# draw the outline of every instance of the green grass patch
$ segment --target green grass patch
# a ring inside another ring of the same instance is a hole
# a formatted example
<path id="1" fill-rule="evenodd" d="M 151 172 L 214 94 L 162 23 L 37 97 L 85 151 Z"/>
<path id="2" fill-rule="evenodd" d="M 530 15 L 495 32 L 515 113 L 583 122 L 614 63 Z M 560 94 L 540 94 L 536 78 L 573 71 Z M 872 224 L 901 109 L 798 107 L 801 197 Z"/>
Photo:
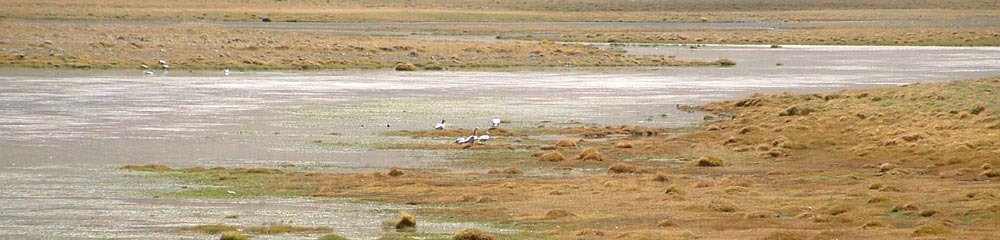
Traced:
<path id="1" fill-rule="evenodd" d="M 326 233 L 331 231 L 331 228 L 321 227 L 301 227 L 279 224 L 269 224 L 269 225 L 257 227 L 252 227 L 245 230 L 250 233 L 259 234 L 275 234 L 298 233 Z"/>
<path id="2" fill-rule="evenodd" d="M 303 185 L 294 178 L 295 173 L 287 173 L 276 169 L 254 168 L 247 169 L 243 168 L 228 169 L 220 168 L 205 169 L 205 168 L 174 169 L 164 166 L 140 166 L 134 167 L 126 166 L 120 168 L 135 171 L 144 171 L 154 173 L 154 177 L 160 177 L 178 181 L 185 185 L 192 186 L 180 191 L 152 193 L 156 196 L 171 198 L 229 199 L 235 198 L 298 197 L 311 192 L 309 186 Z M 294 187 L 281 187 L 283 186 L 296 186 Z M 309 184 L 319 184 L 317 183 L 305 183 Z"/>
<path id="3" fill-rule="evenodd" d="M 196 232 L 208 234 L 218 234 L 229 231 L 235 231 L 239 230 L 235 227 L 226 225 L 219 224 L 214 225 L 201 225 L 190 227 L 185 227 L 180 229 L 181 231 L 192 232 Z"/>
<path id="4" fill-rule="evenodd" d="M 226 231 L 228 232 L 223 232 L 220 238 L 220 240 L 248 240 L 251 238 L 248 236 L 244 235 L 239 232 L 233 231 Z"/>
<path id="5" fill-rule="evenodd" d="M 349 240 L 348 238 L 334 234 L 327 234 L 329 235 L 325 235 L 317 239 L 318 240 Z"/>

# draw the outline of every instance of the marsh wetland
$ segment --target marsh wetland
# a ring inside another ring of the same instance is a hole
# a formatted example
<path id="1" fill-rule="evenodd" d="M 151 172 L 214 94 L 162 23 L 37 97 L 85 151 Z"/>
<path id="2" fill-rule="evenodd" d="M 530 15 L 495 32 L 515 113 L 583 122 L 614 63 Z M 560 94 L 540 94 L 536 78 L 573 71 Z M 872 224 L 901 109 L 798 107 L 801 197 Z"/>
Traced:
<path id="1" fill-rule="evenodd" d="M 728 57 L 744 64 L 726 68 L 702 68 L 562 69 L 547 71 L 402 72 L 384 71 L 239 72 L 227 77 L 213 71 L 182 72 L 150 77 L 123 70 L 88 71 L 74 70 L 6 70 L 3 79 L 2 169 L 6 184 L 4 195 L 4 235 L 30 237 L 183 237 L 194 233 L 173 231 L 179 227 L 208 224 L 250 226 L 285 221 L 307 226 L 326 226 L 347 237 L 374 238 L 381 235 L 380 222 L 395 217 L 395 211 L 421 207 L 333 198 L 299 197 L 304 193 L 243 193 L 203 199 L 186 194 L 186 189 L 203 188 L 216 192 L 228 189 L 224 185 L 192 183 L 180 180 L 158 181 L 144 174 L 116 170 L 121 165 L 161 164 L 176 167 L 272 168 L 287 171 L 348 173 L 384 172 L 393 167 L 441 172 L 484 172 L 503 163 L 459 164 L 472 151 L 411 149 L 405 146 L 436 145 L 449 146 L 451 138 L 411 138 L 397 132 L 426 130 L 443 117 L 454 128 L 486 127 L 494 115 L 511 121 L 503 127 L 517 132 L 542 127 L 556 129 L 624 124 L 679 129 L 701 127 L 704 113 L 678 110 L 676 104 L 695 105 L 747 96 L 753 93 L 810 93 L 999 75 L 1000 50 L 989 48 L 870 47 L 825 47 L 791 46 L 780 49 L 752 46 L 707 46 L 694 50 L 679 46 L 624 46 L 628 53 L 674 55 L 692 59 Z M 420 231 L 450 233 L 466 227 L 491 228 L 457 219 L 442 219 L 422 223 Z M 543 166 L 525 171 L 534 175 L 564 174 L 563 170 Z M 519 136 L 495 136 L 497 144 L 510 143 Z M 493 154 L 530 154 L 527 147 Z M 566 136 L 557 132 L 538 141 Z M 779 67 L 768 61 L 789 63 Z M 604 174 L 597 170 L 580 174 Z M 822 54 L 824 58 L 807 57 Z"/>
<path id="2" fill-rule="evenodd" d="M 999 191 L 1000 163 L 1000 35 L 996 1 L 818 1 L 766 0 L 753 3 L 688 1 L 525 1 L 188 1 L 157 2 L 41 0 L 0 2 L 0 133 L 0 239 L 528 239 L 994 239 L 1000 219 Z M 492 137 L 481 143 L 453 144 L 476 129 Z M 432 129 L 444 118 L 445 130 Z M 503 122 L 491 129 L 494 117 Z"/>

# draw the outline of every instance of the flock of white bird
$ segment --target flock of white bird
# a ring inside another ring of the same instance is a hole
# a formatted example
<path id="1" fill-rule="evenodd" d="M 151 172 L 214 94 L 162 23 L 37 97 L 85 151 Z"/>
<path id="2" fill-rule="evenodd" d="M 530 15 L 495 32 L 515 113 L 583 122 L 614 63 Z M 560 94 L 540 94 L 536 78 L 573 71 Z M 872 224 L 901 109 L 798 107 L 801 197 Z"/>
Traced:
<path id="1" fill-rule="evenodd" d="M 142 72 L 147 76 L 152 76 L 156 74 L 156 72 L 147 65 L 145 64 L 141 64 L 140 67 L 146 71 Z M 165 74 L 170 68 L 170 67 L 167 62 L 168 61 L 162 60 L 157 60 L 157 64 L 161 65 L 160 66 L 160 68 Z M 225 69 L 224 68 L 223 73 L 225 76 L 229 76 L 231 72 L 230 69 Z"/>
<path id="2" fill-rule="evenodd" d="M 473 130 L 472 134 L 466 137 L 460 137 L 455 140 L 454 144 L 469 144 L 477 142 L 485 142 L 491 139 L 490 138 L 488 129 L 483 135 L 478 135 L 478 130 L 481 128 L 477 127 Z M 498 116 L 492 119 L 492 126 L 490 129 L 498 128 L 501 124 L 501 120 Z M 444 130 L 446 126 L 445 121 L 446 120 L 442 120 L 441 122 L 436 125 L 434 129 L 439 130 Z"/>

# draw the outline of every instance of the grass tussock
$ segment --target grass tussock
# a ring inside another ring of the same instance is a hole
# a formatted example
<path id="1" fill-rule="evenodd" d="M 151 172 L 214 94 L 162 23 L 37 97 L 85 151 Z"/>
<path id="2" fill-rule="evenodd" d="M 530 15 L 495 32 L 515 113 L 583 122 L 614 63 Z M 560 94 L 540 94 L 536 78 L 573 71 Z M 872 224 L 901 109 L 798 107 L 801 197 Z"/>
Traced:
<path id="1" fill-rule="evenodd" d="M 570 148 L 574 148 L 578 146 L 576 145 L 584 140 L 582 139 L 561 139 L 557 141 L 556 140 L 555 146 L 559 147 Z"/>
<path id="2" fill-rule="evenodd" d="M 563 219 L 561 218 L 575 217 L 576 215 L 566 210 L 560 209 L 554 209 L 549 211 L 545 214 L 544 219 L 550 220 Z"/>
<path id="3" fill-rule="evenodd" d="M 515 166 L 511 166 L 502 170 L 495 169 L 491 169 L 486 173 L 491 174 L 499 174 L 516 175 L 523 174 L 523 171 L 519 168 Z"/>
<path id="4" fill-rule="evenodd" d="M 667 187 L 664 193 L 669 194 L 680 194 L 682 195 L 686 193 L 686 191 L 680 187 L 676 185 L 672 185 L 668 187 Z"/>
<path id="5" fill-rule="evenodd" d="M 863 230 L 872 229 L 887 228 L 891 225 L 889 225 L 881 221 L 877 221 L 873 220 L 874 221 L 869 221 L 864 223 L 864 224 L 859 228 Z"/>
<path id="6" fill-rule="evenodd" d="M 725 160 L 723 158 L 714 156 L 707 156 L 700 158 L 696 161 L 695 162 L 695 166 L 702 167 L 720 167 L 724 165 L 725 164 Z"/>
<path id="7" fill-rule="evenodd" d="M 738 208 L 735 204 L 720 200 L 714 200 L 709 203 L 708 207 L 713 210 L 715 211 L 724 212 L 735 212 L 739 209 Z"/>
<path id="8" fill-rule="evenodd" d="M 504 174 L 515 175 L 522 174 L 523 172 L 520 168 L 513 166 L 511 167 L 506 168 L 502 171 Z"/>
<path id="9" fill-rule="evenodd" d="M 600 152 L 594 148 L 587 148 L 587 149 L 581 152 L 577 155 L 576 160 L 585 161 L 605 161 L 606 157 Z"/>
<path id="10" fill-rule="evenodd" d="M 658 182 L 669 182 L 670 180 L 669 175 L 663 172 L 657 172 L 653 179 L 653 181 Z"/>
<path id="11" fill-rule="evenodd" d="M 648 173 L 649 169 L 634 166 L 620 163 L 615 163 L 609 167 L 609 173 L 616 174 L 639 174 Z"/>
<path id="12" fill-rule="evenodd" d="M 496 238 L 493 235 L 478 229 L 464 229 L 453 236 L 452 240 L 492 240 Z"/>
<path id="13" fill-rule="evenodd" d="M 672 219 L 665 219 L 658 222 L 657 223 L 657 227 L 662 227 L 660 228 L 669 227 L 677 227 L 681 225 L 676 221 Z"/>
<path id="14" fill-rule="evenodd" d="M 416 231 L 417 225 L 416 218 L 411 214 L 407 212 L 402 212 L 400 218 L 395 222 L 394 227 L 398 232 L 412 232 Z"/>
<path id="15" fill-rule="evenodd" d="M 401 170 L 397 168 L 391 168 L 387 175 L 393 177 L 399 177 L 404 175 L 405 173 Z"/>
<path id="16" fill-rule="evenodd" d="M 411 63 L 406 63 L 400 62 L 395 65 L 394 68 L 397 71 L 416 71 L 417 69 L 416 65 L 415 65 Z"/>
<path id="17" fill-rule="evenodd" d="M 566 157 L 561 153 L 557 151 L 552 151 L 545 153 L 538 157 L 538 160 L 544 162 L 561 162 L 566 160 Z"/>
<path id="18" fill-rule="evenodd" d="M 950 228 L 946 226 L 938 224 L 926 224 L 928 225 L 923 225 L 914 230 L 912 236 L 924 236 L 939 235 L 946 234 L 951 232 Z"/>
<path id="19" fill-rule="evenodd" d="M 992 178 L 1000 177 L 1000 170 L 996 169 L 987 169 L 980 173 L 980 175 L 985 177 Z"/>

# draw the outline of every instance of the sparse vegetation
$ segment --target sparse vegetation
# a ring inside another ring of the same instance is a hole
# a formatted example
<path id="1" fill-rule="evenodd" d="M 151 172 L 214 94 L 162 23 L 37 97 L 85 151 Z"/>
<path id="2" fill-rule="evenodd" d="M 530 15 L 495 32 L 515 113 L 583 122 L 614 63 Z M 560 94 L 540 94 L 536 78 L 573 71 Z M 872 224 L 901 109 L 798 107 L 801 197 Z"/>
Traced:
<path id="1" fill-rule="evenodd" d="M 349 240 L 348 238 L 344 237 L 334 234 L 327 234 L 329 235 L 325 235 L 317 239 L 318 240 Z"/>
<path id="2" fill-rule="evenodd" d="M 239 231 L 236 227 L 225 225 L 218 224 L 220 225 L 200 225 L 192 227 L 185 227 L 180 229 L 183 231 L 188 231 L 204 233 L 209 234 L 219 234 L 224 232 Z"/>
<path id="3" fill-rule="evenodd" d="M 145 171 L 150 172 L 165 171 L 169 171 L 174 170 L 174 169 L 164 165 L 154 164 L 150 164 L 148 165 L 127 165 L 120 167 L 120 169 L 134 171 Z"/>
<path id="4" fill-rule="evenodd" d="M 235 231 L 225 231 L 227 232 L 222 232 L 220 239 L 221 240 L 247 240 L 252 239 L 248 236 L 244 235 L 239 232 Z"/>
<path id="5" fill-rule="evenodd" d="M 258 234 L 275 234 L 298 233 L 324 233 L 332 231 L 330 228 L 322 227 L 299 227 L 281 224 L 268 224 L 268 225 L 256 227 L 247 228 L 246 231 L 251 233 Z"/>

